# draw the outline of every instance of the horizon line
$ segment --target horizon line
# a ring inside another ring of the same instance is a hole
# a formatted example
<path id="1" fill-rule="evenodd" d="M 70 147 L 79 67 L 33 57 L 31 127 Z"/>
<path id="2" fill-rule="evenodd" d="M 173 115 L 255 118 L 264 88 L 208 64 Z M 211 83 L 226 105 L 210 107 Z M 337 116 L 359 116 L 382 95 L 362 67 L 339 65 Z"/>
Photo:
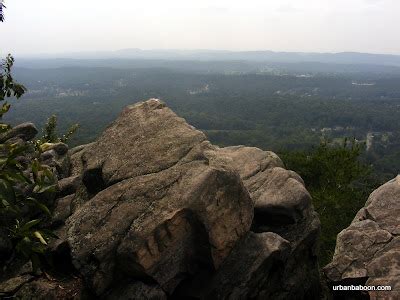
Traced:
<path id="1" fill-rule="evenodd" d="M 221 49 L 199 48 L 139 48 L 134 47 L 130 48 L 123 48 L 111 50 L 78 50 L 62 52 L 49 52 L 29 53 L 25 53 L 15 54 L 13 55 L 22 58 L 32 58 L 46 56 L 61 56 L 70 55 L 101 54 L 117 54 L 124 51 L 139 51 L 146 52 L 163 51 L 192 52 L 209 52 L 232 53 L 263 53 L 261 52 L 280 54 L 312 54 L 327 55 L 350 54 L 372 55 L 393 56 L 400 56 L 400 53 L 392 53 L 360 51 L 331 51 L 333 52 L 325 51 L 282 51 L 266 49 L 248 50 L 235 50 Z M 68 57 L 56 57 L 59 58 L 70 58 Z M 5 53 L 0 54 L 4 55 Z"/>

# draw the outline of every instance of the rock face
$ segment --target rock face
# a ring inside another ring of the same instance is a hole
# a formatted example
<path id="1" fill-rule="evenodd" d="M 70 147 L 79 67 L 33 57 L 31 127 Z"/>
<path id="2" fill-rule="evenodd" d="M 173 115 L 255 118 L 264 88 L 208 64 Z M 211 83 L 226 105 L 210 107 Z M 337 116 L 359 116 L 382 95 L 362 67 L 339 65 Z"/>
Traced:
<path id="1" fill-rule="evenodd" d="M 400 299 L 400 175 L 374 191 L 366 202 L 365 207 L 360 210 L 349 227 L 341 232 L 338 236 L 334 257 L 332 262 L 324 268 L 324 272 L 330 285 L 348 284 L 377 285 L 390 285 L 393 290 L 389 292 L 381 291 L 373 291 L 369 292 L 370 297 L 374 299 Z"/>
<path id="2" fill-rule="evenodd" d="M 262 264 L 258 270 L 264 277 L 254 279 L 255 284 L 247 294 L 240 294 L 239 299 L 249 298 L 272 299 L 314 299 L 319 297 L 319 276 L 317 258 L 317 242 L 320 231 L 320 224 L 319 219 L 311 204 L 311 198 L 304 186 L 302 179 L 294 172 L 283 169 L 283 163 L 276 154 L 251 147 L 235 146 L 236 147 L 217 148 L 213 155 L 213 159 L 228 165 L 239 173 L 254 203 L 254 216 L 251 231 L 255 233 L 272 232 L 285 239 L 290 244 L 289 251 L 286 246 L 282 248 L 286 255 L 280 254 L 276 257 L 284 258 L 273 263 L 276 267 L 272 270 L 274 280 L 268 283 L 260 284 L 272 275 L 264 270 Z M 232 261 L 226 264 L 237 265 L 243 270 L 257 268 L 257 263 L 252 264 L 252 260 Z M 236 250 L 242 253 L 241 257 L 246 257 L 249 251 L 259 251 L 258 247 L 247 246 L 247 242 L 239 242 Z M 230 295 L 229 291 L 231 282 L 227 281 L 225 287 L 222 280 L 218 285 L 220 289 L 224 289 L 227 296 L 221 297 L 220 292 L 218 298 L 238 299 L 237 295 Z M 234 276 L 237 272 L 233 269 L 225 269 L 224 277 Z M 263 264 L 275 256 L 271 256 L 261 263 Z M 265 236 L 261 235 L 256 238 L 261 241 Z"/>
<path id="3" fill-rule="evenodd" d="M 319 299 L 319 275 L 316 254 L 316 247 L 320 226 L 318 218 L 312 207 L 310 197 L 300 177 L 293 172 L 285 170 L 281 161 L 274 153 L 244 146 L 221 148 L 211 145 L 203 133 L 189 125 L 156 98 L 126 108 L 95 142 L 69 151 L 70 160 L 69 177 L 60 180 L 53 226 L 61 238 L 50 245 L 54 254 L 64 258 L 83 280 L 86 289 L 95 297 L 110 299 L 173 299 L 180 298 L 205 299 Z M 38 280 L 30 279 L 30 287 Z M 25 287 L 24 291 L 34 290 Z"/>

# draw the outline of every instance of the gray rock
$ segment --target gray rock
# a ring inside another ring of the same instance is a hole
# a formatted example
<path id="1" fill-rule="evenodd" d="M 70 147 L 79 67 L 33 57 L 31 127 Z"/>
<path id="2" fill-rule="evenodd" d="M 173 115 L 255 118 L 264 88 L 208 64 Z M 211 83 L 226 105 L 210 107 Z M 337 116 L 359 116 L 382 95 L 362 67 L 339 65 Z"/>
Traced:
<path id="1" fill-rule="evenodd" d="M 344 282 L 351 282 L 362 283 L 368 285 L 392 285 L 392 292 L 370 292 L 370 297 L 393 297 L 393 299 L 400 296 L 400 240 L 399 236 L 400 232 L 400 175 L 373 192 L 367 201 L 364 208 L 361 209 L 349 227 L 344 230 L 338 235 L 335 253 L 332 262 L 324 268 L 325 275 L 330 285 L 337 284 Z"/>
<path id="2" fill-rule="evenodd" d="M 243 180 L 247 180 L 259 173 L 275 167 L 284 167 L 283 163 L 280 159 L 275 153 L 268 151 L 264 151 L 258 148 L 253 147 L 237 146 L 232 147 L 218 148 L 216 154 L 218 154 L 213 157 L 215 160 L 219 160 L 225 163 L 230 165 L 233 169 L 237 171 Z"/>
<path id="3" fill-rule="evenodd" d="M 84 173 L 94 173 L 101 169 L 102 173 L 102 178 L 106 186 L 125 179 L 159 172 L 175 165 L 187 156 L 195 146 L 206 140 L 205 136 L 202 132 L 195 130 L 160 101 L 155 98 L 140 104 L 126 107 L 118 119 L 109 126 L 96 142 L 84 149 L 83 161 L 86 166 Z"/>
<path id="4" fill-rule="evenodd" d="M 81 279 L 77 278 L 73 278 L 61 280 L 51 280 L 44 278 L 37 278 L 22 286 L 15 295 L 15 299 L 35 299 L 39 300 L 56 299 L 89 299 L 83 286 Z"/>
<path id="5" fill-rule="evenodd" d="M 75 153 L 72 152 L 71 154 L 70 161 L 70 169 L 69 176 L 82 176 L 83 170 L 83 161 L 82 156 L 84 153 L 83 148 L 82 150 Z"/>
<path id="6" fill-rule="evenodd" d="M 151 100 L 127 107 L 94 143 L 68 151 L 67 157 L 71 156 L 67 178 L 59 180 L 59 196 L 69 195 L 55 201 L 56 234 L 61 238 L 52 242 L 49 247 L 53 256 L 71 262 L 95 297 L 114 299 L 175 299 L 192 297 L 199 299 L 319 299 L 319 278 L 316 248 L 320 224 L 302 180 L 296 173 L 283 169 L 283 163 L 274 153 L 244 146 L 221 148 L 211 145 L 203 134 L 178 117 L 158 99 Z M 52 283 L 35 280 L 20 289 L 23 295 L 53 297 L 42 289 Z M 50 162 L 56 161 L 59 155 L 53 148 L 48 158 Z M 67 264 L 60 269 L 65 270 L 72 266 Z"/>
<path id="7" fill-rule="evenodd" d="M 292 171 L 284 170 L 282 162 L 276 154 L 251 147 L 237 146 L 236 147 L 218 148 L 216 154 L 213 158 L 216 160 L 223 161 L 237 171 L 238 171 L 254 202 L 255 208 L 255 225 L 262 226 L 266 224 L 294 224 L 308 216 L 312 209 L 311 198 L 304 186 L 304 182 L 299 175 Z"/>
<path id="8" fill-rule="evenodd" d="M 283 163 L 276 154 L 251 147 L 237 146 L 236 147 L 218 148 L 213 157 L 214 161 L 223 161 L 235 169 L 240 175 L 255 204 L 252 230 L 256 232 L 273 232 L 279 235 L 290 243 L 290 252 L 280 271 L 283 277 L 274 281 L 273 285 L 276 289 L 266 287 L 262 277 L 252 282 L 253 286 L 258 286 L 260 298 L 283 299 L 315 299 L 320 297 L 319 276 L 317 254 L 317 244 L 320 231 L 320 224 L 318 216 L 313 209 L 310 196 L 304 186 L 303 180 L 294 172 L 283 169 Z M 275 290 L 279 291 L 274 295 Z M 269 276 L 266 271 L 265 276 Z"/>
<path id="9" fill-rule="evenodd" d="M 399 202 L 400 194 L 400 175 L 394 179 L 390 181 L 386 184 L 379 188 L 371 194 L 367 202 L 365 207 L 368 219 L 374 220 L 381 228 L 388 231 L 393 235 L 400 235 L 400 200 Z"/>
<path id="10" fill-rule="evenodd" d="M 127 108 L 93 145 L 86 148 L 82 156 L 84 162 L 83 183 L 92 197 L 67 220 L 68 239 L 74 264 L 99 296 L 119 277 L 114 274 L 117 268 L 119 276 L 150 277 L 170 294 L 188 275 L 199 270 L 199 265 L 204 264 L 210 268 L 218 268 L 239 239 L 249 231 L 253 215 L 252 202 L 237 173 L 225 166 L 213 163 L 207 159 L 207 151 L 213 150 L 203 134 L 190 126 L 158 100 L 151 100 Z"/>
<path id="11" fill-rule="evenodd" d="M 249 179 L 244 181 L 246 186 L 255 202 L 255 222 L 259 224 L 294 224 L 305 218 L 308 214 L 311 208 L 311 197 L 305 188 L 302 180 L 295 172 L 286 170 L 280 167 L 276 167 L 261 172 Z"/>
<path id="12" fill-rule="evenodd" d="M 69 150 L 71 156 L 79 152 L 80 152 L 90 145 L 94 143 L 87 143 L 89 144 L 80 145 L 73 148 Z"/>
<path id="13" fill-rule="evenodd" d="M 29 123 L 27 122 L 28 123 L 23 123 L 16 126 L 11 129 L 4 134 L 0 135 L 0 143 L 2 143 L 10 139 L 15 138 L 19 138 L 25 141 L 28 141 L 34 138 L 38 132 L 38 130 L 37 129 L 33 123 Z"/>
<path id="14" fill-rule="evenodd" d="M 256 234 L 251 232 L 241 240 L 233 250 L 216 274 L 209 282 L 205 294 L 200 298 L 207 299 L 276 299 L 275 295 L 279 292 L 280 287 L 282 280 L 284 265 L 291 251 L 290 243 L 274 233 L 260 233 Z"/>
<path id="15" fill-rule="evenodd" d="M 68 151 L 68 146 L 64 143 L 58 142 L 60 143 L 56 143 L 50 148 L 52 149 L 59 155 L 65 155 Z"/>
<path id="16" fill-rule="evenodd" d="M 65 154 L 60 154 L 56 152 L 56 148 L 52 147 L 58 145 L 62 145 L 60 144 L 50 144 L 49 149 L 41 154 L 40 159 L 41 163 L 48 166 L 52 168 L 58 179 L 62 179 L 68 177 L 69 177 L 70 171 L 70 164 L 71 166 L 70 157 L 68 151 L 60 150 L 60 153 L 64 153 Z M 61 149 L 64 146 L 60 146 Z"/>
<path id="17" fill-rule="evenodd" d="M 50 149 L 51 150 L 46 151 L 42 153 L 41 152 L 40 159 L 45 162 L 49 160 L 55 159 L 56 155 L 56 152 L 54 150 Z"/>
<path id="18" fill-rule="evenodd" d="M 0 296 L 10 296 L 17 291 L 20 287 L 34 278 L 33 276 L 29 274 L 24 274 L 26 275 L 22 275 L 14 277 L 0 283 Z"/>
<path id="19" fill-rule="evenodd" d="M 72 176 L 59 180 L 57 186 L 57 195 L 58 197 L 62 197 L 73 194 L 76 192 L 79 187 L 80 182 L 81 184 L 81 180 L 80 176 Z"/>
<path id="20" fill-rule="evenodd" d="M 53 215 L 52 222 L 53 226 L 57 227 L 64 224 L 65 220 L 70 216 L 72 212 L 71 209 L 71 204 L 74 197 L 74 195 L 69 195 L 62 198 L 57 199 L 53 211 Z"/>

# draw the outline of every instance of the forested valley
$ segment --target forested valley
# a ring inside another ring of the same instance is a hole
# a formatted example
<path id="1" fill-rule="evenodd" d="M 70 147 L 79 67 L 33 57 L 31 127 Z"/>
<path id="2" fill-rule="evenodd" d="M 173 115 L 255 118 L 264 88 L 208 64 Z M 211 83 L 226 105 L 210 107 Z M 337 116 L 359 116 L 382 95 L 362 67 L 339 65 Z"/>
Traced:
<path id="1" fill-rule="evenodd" d="M 73 134 L 73 138 L 68 141 L 71 147 L 92 142 L 117 116 L 125 106 L 151 98 L 161 99 L 178 114 L 207 135 L 212 143 L 221 146 L 241 145 L 252 146 L 276 152 L 281 158 L 287 168 L 295 171 L 302 177 L 311 196 L 322 225 L 321 243 L 319 252 L 321 267 L 331 260 L 335 246 L 337 234 L 350 223 L 356 213 L 364 204 L 369 194 L 381 184 L 398 175 L 400 166 L 400 68 L 368 65 L 348 65 L 253 63 L 235 61 L 211 62 L 191 61 L 101 61 L 86 60 L 74 61 L 23 61 L 13 69 L 15 78 L 27 88 L 22 99 L 12 99 L 3 120 L 12 125 L 30 121 L 43 128 L 43 140 L 63 140 L 54 137 L 61 136 L 67 139 Z"/>
<path id="2" fill-rule="evenodd" d="M 59 62 L 39 61 L 23 62 L 15 68 L 15 77 L 29 89 L 23 100 L 15 102 L 6 119 L 14 124 L 29 120 L 37 124 L 43 124 L 52 113 L 57 115 L 62 130 L 72 124 L 79 123 L 80 129 L 72 143 L 79 144 L 90 142 L 114 119 L 124 106 L 153 97 L 162 99 L 174 110 L 197 128 L 206 132 L 211 141 L 222 146 L 244 144 L 281 153 L 286 151 L 311 149 L 323 139 L 340 144 L 344 137 L 354 138 L 363 149 L 362 159 L 373 167 L 374 173 L 383 181 L 391 178 L 398 173 L 400 161 L 400 68 L 390 67 L 357 65 L 289 64 L 248 63 L 235 61 L 231 62 L 169 61 L 101 61 L 82 60 L 74 62 Z"/>

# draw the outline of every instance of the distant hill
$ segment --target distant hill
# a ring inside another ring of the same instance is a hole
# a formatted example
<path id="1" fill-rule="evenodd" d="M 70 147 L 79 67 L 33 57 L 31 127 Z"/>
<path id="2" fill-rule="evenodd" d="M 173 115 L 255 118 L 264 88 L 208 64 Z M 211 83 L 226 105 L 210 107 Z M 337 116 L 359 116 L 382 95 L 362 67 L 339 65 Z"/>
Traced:
<path id="1" fill-rule="evenodd" d="M 374 54 L 352 52 L 332 53 L 315 53 L 293 52 L 254 51 L 241 51 L 237 52 L 233 51 L 215 50 L 144 50 L 135 48 L 133 49 L 125 49 L 114 51 L 82 52 L 55 54 L 48 54 L 38 55 L 30 58 L 62 58 L 85 59 L 140 59 L 173 60 L 190 60 L 213 61 L 233 61 L 231 60 L 266 62 L 293 63 L 299 63 L 310 62 L 336 64 L 363 64 L 393 66 L 400 66 L 400 55 Z"/>

